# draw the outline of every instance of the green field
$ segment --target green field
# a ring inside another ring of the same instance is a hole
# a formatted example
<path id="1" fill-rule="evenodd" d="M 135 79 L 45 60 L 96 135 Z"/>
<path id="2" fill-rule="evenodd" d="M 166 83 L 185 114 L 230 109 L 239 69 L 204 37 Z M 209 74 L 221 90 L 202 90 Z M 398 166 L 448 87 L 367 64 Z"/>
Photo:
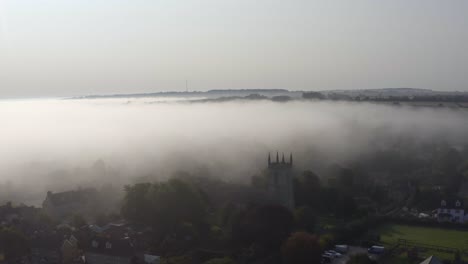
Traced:
<path id="1" fill-rule="evenodd" d="M 384 225 L 374 230 L 373 234 L 379 234 L 381 242 L 385 245 L 389 246 L 397 244 L 398 239 L 404 239 L 420 243 L 452 248 L 456 248 L 462 250 L 468 250 L 468 231 L 462 231 L 450 229 L 411 226 L 392 224 Z M 441 252 L 428 251 L 423 255 L 434 255 L 444 259 L 452 259 L 454 254 L 450 254 Z M 466 256 L 462 257 L 466 260 Z"/>
<path id="2" fill-rule="evenodd" d="M 463 250 L 468 250 L 468 231 L 462 231 L 447 229 L 427 227 L 423 227 L 400 225 L 384 225 L 377 229 L 375 233 L 380 234 L 381 242 L 388 245 L 392 245 L 397 243 L 398 239 L 405 239 L 421 243 L 456 248 Z"/>

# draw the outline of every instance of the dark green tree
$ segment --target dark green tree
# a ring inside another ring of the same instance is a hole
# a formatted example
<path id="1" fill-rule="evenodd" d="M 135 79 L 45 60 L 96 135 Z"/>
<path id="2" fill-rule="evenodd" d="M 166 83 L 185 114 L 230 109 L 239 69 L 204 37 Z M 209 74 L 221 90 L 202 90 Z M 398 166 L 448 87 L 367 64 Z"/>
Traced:
<path id="1" fill-rule="evenodd" d="M 138 184 L 126 187 L 126 194 L 122 209 L 122 214 L 129 220 L 150 225 L 158 232 L 163 235 L 175 232 L 183 224 L 189 223 L 194 225 L 198 225 L 203 222 L 207 212 L 207 207 L 206 200 L 200 191 L 185 181 L 178 179 L 172 179 L 167 182 Z"/>
<path id="2" fill-rule="evenodd" d="M 291 235 L 283 244 L 281 250 L 283 262 L 287 264 L 319 264 L 321 257 L 321 248 L 317 237 L 306 232 L 296 232 Z"/>
<path id="3" fill-rule="evenodd" d="M 29 245 L 26 237 L 19 231 L 15 229 L 11 228 L 0 228 L 0 249 L 2 249 L 4 253 L 6 261 L 11 261 L 15 260 L 20 257 L 28 254 Z"/>
<path id="4" fill-rule="evenodd" d="M 265 205 L 263 206 L 250 208 L 240 217 L 237 223 L 233 225 L 233 233 L 235 241 L 244 245 L 248 245 L 255 243 L 262 246 L 268 250 L 278 251 L 282 243 L 289 235 L 292 229 L 294 220 L 293 214 L 285 207 L 278 205 Z"/>
<path id="5" fill-rule="evenodd" d="M 311 207 L 307 206 L 303 206 L 295 210 L 294 214 L 296 225 L 299 228 L 305 230 L 309 232 L 314 232 L 317 220 L 317 216 L 315 212 Z"/>
<path id="6" fill-rule="evenodd" d="M 320 194 L 321 188 L 321 182 L 318 176 L 314 172 L 310 171 L 304 171 L 300 176 L 295 178 L 294 182 L 295 198 L 297 205 L 305 205 L 310 206 L 313 208 L 317 208 L 319 205 L 319 200 L 318 198 Z"/>
<path id="7" fill-rule="evenodd" d="M 150 214 L 149 216 L 150 209 L 150 205 L 148 197 L 148 192 L 151 187 L 151 183 L 141 183 L 131 186 L 125 186 L 125 195 L 122 208 L 121 213 L 125 218 L 131 221 L 139 223 L 147 223 L 151 221 Z"/>

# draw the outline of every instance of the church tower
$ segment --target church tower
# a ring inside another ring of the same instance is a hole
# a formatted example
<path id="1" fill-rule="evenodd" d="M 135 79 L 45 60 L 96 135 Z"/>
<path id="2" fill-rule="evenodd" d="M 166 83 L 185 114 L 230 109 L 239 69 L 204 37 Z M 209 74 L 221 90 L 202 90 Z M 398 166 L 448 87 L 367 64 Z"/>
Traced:
<path id="1" fill-rule="evenodd" d="M 279 158 L 279 154 L 277 151 L 276 156 L 276 160 L 272 161 L 269 153 L 268 158 L 268 172 L 267 177 L 268 187 L 267 185 L 268 191 L 272 196 L 275 199 L 282 205 L 293 211 L 295 205 L 294 200 L 293 177 L 293 158 L 291 153 L 288 161 L 286 161 L 283 152 L 281 160 Z"/>

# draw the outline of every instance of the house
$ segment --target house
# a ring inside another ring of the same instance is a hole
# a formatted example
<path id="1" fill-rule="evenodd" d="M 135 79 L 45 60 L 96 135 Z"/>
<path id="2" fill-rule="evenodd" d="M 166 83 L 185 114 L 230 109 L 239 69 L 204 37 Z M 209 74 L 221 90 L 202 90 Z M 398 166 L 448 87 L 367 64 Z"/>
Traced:
<path id="1" fill-rule="evenodd" d="M 72 235 L 69 238 L 64 240 L 61 247 L 62 261 L 62 263 L 66 264 L 83 263 L 82 258 L 81 250 L 78 247 L 78 241 L 76 237 Z"/>
<path id="2" fill-rule="evenodd" d="M 441 200 L 439 208 L 437 210 L 437 218 L 438 222 L 444 222 L 463 223 L 468 221 L 468 216 L 464 207 L 463 200 L 458 198 L 454 198 L 450 199 L 445 199 Z"/>
<path id="3" fill-rule="evenodd" d="M 442 262 L 435 257 L 433 256 L 431 256 L 429 257 L 419 264 L 442 264 Z"/>
<path id="4" fill-rule="evenodd" d="M 82 189 L 63 192 L 57 193 L 47 192 L 47 196 L 42 205 L 43 208 L 46 214 L 53 218 L 58 219 L 78 214 L 86 216 L 87 215 L 91 215 L 96 212 L 99 212 L 99 205 L 98 192 L 94 189 L 91 188 L 87 189 Z"/>
<path id="5" fill-rule="evenodd" d="M 128 238 L 120 239 L 112 239 L 104 237 L 96 237 L 91 240 L 91 243 L 86 246 L 84 254 L 86 263 L 91 264 L 111 263 L 116 264 L 128 264 L 135 263 L 137 259 L 135 249 L 133 245 Z"/>

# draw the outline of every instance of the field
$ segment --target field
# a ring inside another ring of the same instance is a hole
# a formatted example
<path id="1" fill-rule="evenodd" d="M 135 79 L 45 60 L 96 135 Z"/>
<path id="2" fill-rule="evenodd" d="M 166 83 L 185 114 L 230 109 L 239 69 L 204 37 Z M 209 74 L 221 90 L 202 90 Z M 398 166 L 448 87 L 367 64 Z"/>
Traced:
<path id="1" fill-rule="evenodd" d="M 462 251 L 464 250 L 468 250 L 468 231 L 462 231 L 450 229 L 411 226 L 403 225 L 389 224 L 376 229 L 374 233 L 380 235 L 380 240 L 384 245 L 388 246 L 397 244 L 398 239 L 404 239 L 419 243 L 428 244 L 436 246 L 456 248 Z M 444 253 L 442 252 L 428 251 L 423 255 L 432 255 L 432 254 L 444 259 L 453 259 L 453 254 Z"/>

